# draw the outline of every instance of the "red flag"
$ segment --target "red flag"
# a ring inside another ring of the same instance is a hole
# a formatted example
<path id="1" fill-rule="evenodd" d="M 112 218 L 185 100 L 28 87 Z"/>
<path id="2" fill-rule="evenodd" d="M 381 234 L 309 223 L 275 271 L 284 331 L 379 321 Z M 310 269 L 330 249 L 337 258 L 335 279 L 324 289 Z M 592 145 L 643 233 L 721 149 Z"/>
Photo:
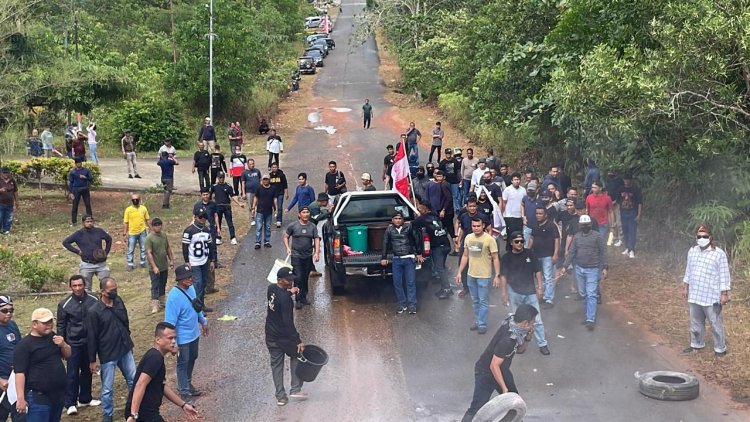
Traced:
<path id="1" fill-rule="evenodd" d="M 325 15 L 324 16 L 323 22 L 324 20 L 323 28 L 323 32 L 327 34 L 330 32 L 329 23 L 330 22 L 328 17 L 329 16 Z"/>
<path id="2" fill-rule="evenodd" d="M 393 185 L 393 189 L 396 190 L 406 197 L 409 198 L 409 166 L 406 154 L 406 146 L 403 140 L 397 144 L 397 149 L 391 173 L 391 176 L 394 182 Z"/>

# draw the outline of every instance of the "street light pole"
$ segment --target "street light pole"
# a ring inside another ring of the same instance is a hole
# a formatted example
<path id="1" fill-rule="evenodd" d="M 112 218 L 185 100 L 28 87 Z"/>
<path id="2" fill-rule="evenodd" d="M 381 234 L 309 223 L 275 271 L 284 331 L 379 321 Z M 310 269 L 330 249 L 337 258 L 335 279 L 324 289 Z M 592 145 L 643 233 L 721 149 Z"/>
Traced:
<path id="1" fill-rule="evenodd" d="M 213 28 L 213 22 L 214 18 L 213 11 L 213 0 L 210 0 L 209 7 L 209 32 L 208 36 L 209 40 L 209 117 L 212 125 L 214 124 L 213 117 L 213 40 L 215 36 Z"/>

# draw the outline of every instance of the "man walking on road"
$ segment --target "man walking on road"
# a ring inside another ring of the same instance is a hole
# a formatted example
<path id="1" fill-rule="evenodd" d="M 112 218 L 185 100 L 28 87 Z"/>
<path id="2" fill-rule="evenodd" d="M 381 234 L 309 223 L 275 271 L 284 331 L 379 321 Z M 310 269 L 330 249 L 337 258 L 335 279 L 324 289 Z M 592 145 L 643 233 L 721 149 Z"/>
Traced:
<path id="1" fill-rule="evenodd" d="M 535 308 L 527 304 L 522 304 L 516 310 L 513 316 L 506 318 L 475 365 L 474 373 L 475 379 L 473 398 L 470 406 L 462 418 L 462 422 L 472 422 L 476 413 L 489 401 L 492 394 L 496 391 L 501 395 L 509 392 L 518 393 L 510 367 L 515 354 L 522 354 L 531 338 L 532 325 L 538 312 Z"/>
<path id="2" fill-rule="evenodd" d="M 615 207 L 615 212 L 619 209 L 625 248 L 623 255 L 627 255 L 631 258 L 635 258 L 635 252 L 637 229 L 637 225 L 640 220 L 643 209 L 642 196 L 641 189 L 633 185 L 633 177 L 631 173 L 626 173 L 623 178 L 623 185 L 619 190 L 617 204 Z M 617 232 L 616 226 L 613 231 Z"/>
<path id="3" fill-rule="evenodd" d="M 535 255 L 539 262 L 544 278 L 544 291 L 542 308 L 550 310 L 553 306 L 555 294 L 555 269 L 559 253 L 560 239 L 560 234 L 557 225 L 549 218 L 545 208 L 537 208 L 535 211 L 536 223 L 532 227 L 532 233 L 529 242 L 529 249 L 533 250 Z"/>
<path id="4" fill-rule="evenodd" d="M 112 422 L 114 413 L 114 386 L 115 368 L 119 368 L 128 386 L 128 390 L 132 389 L 136 366 L 132 352 L 134 345 L 131 339 L 128 314 L 124 303 L 117 293 L 117 284 L 113 278 L 105 278 L 100 284 L 100 300 L 89 309 L 86 320 L 88 351 L 91 372 L 101 369 L 101 398 L 103 414 L 102 422 Z M 101 363 L 97 363 L 97 354 Z"/>
<path id="5" fill-rule="evenodd" d="M 387 154 L 384 158 L 383 162 L 383 166 L 382 179 L 384 183 L 384 189 L 393 189 L 393 183 L 391 174 L 395 159 L 395 153 L 393 145 L 388 144 L 386 148 L 387 150 Z"/>
<path id="6" fill-rule="evenodd" d="M 489 308 L 489 287 L 494 265 L 495 279 L 492 283 L 494 287 L 500 287 L 500 261 L 498 255 L 497 241 L 490 235 L 484 231 L 485 225 L 482 219 L 477 216 L 471 219 L 471 226 L 472 234 L 465 237 L 463 255 L 455 279 L 457 285 L 462 285 L 461 273 L 468 264 L 467 285 L 471 295 L 475 319 L 475 323 L 469 329 L 485 335 L 487 329 L 487 319 Z"/>
<path id="7" fill-rule="evenodd" d="M 83 228 L 75 232 L 64 239 L 62 244 L 66 249 L 80 257 L 79 270 L 79 274 L 84 278 L 86 289 L 91 290 L 92 288 L 93 276 L 96 275 L 99 281 L 110 276 L 110 269 L 107 265 L 107 258 L 112 246 L 112 237 L 104 230 L 94 226 L 94 219 L 89 215 L 82 216 Z M 72 245 L 76 244 L 77 248 Z"/>
<path id="8" fill-rule="evenodd" d="M 149 267 L 149 275 L 151 282 L 151 314 L 155 314 L 159 311 L 160 305 L 164 303 L 165 289 L 168 278 L 168 274 L 169 268 L 174 268 L 174 257 L 166 234 L 162 232 L 163 225 L 162 220 L 158 218 L 154 218 L 152 222 L 152 232 L 146 237 L 145 246 Z"/>
<path id="9" fill-rule="evenodd" d="M 65 386 L 65 368 L 61 360 L 71 357 L 71 348 L 62 337 L 53 332 L 54 316 L 50 310 L 45 308 L 39 308 L 33 311 L 31 318 L 31 332 L 17 344 L 14 351 L 13 365 L 15 373 L 15 383 L 17 396 L 16 407 L 18 413 L 25 414 L 26 420 L 34 422 L 60 422 L 63 407 Z"/>
<path id="10" fill-rule="evenodd" d="M 346 192 L 346 180 L 343 173 L 337 170 L 337 163 L 334 161 L 328 161 L 329 170 L 326 174 L 324 180 L 326 188 L 326 192 L 329 196 L 330 200 L 334 201 L 337 196 L 345 192 Z"/>
<path id="11" fill-rule="evenodd" d="M 454 215 L 462 207 L 461 200 L 461 192 L 459 187 L 460 177 L 460 163 L 453 156 L 453 150 L 450 148 L 445 148 L 445 157 L 439 164 L 439 168 L 443 173 L 446 181 L 449 185 L 453 200 Z"/>
<path id="12" fill-rule="evenodd" d="M 6 392 L 8 388 L 10 375 L 13 370 L 13 365 L 14 351 L 16 346 L 21 340 L 22 336 L 16 322 L 12 320 L 14 312 L 14 307 L 12 299 L 9 296 L 3 295 L 0 298 L 0 390 Z M 3 393 L 0 402 L 0 421 L 5 422 L 10 415 L 12 422 L 23 422 L 25 418 L 17 412 L 15 404 L 10 403 L 7 393 Z"/>
<path id="13" fill-rule="evenodd" d="M 460 171 L 461 180 L 459 182 L 459 186 L 461 189 L 461 206 L 465 203 L 468 198 L 468 195 L 470 191 L 473 172 L 477 169 L 480 160 L 474 156 L 472 148 L 466 148 L 467 157 L 461 160 Z"/>
<path id="14" fill-rule="evenodd" d="M 436 296 L 440 299 L 446 299 L 454 294 L 449 279 L 446 275 L 445 264 L 448 254 L 451 250 L 451 240 L 438 215 L 433 212 L 429 201 L 419 201 L 417 205 L 420 215 L 414 222 L 414 226 L 428 234 L 430 241 L 431 255 L 432 277 L 440 281 L 441 289 L 436 292 Z"/>
<path id="15" fill-rule="evenodd" d="M 278 208 L 276 192 L 270 185 L 270 179 L 268 175 L 264 175 L 261 180 L 261 184 L 253 198 L 253 203 L 252 207 L 256 213 L 255 221 L 256 223 L 256 235 L 255 250 L 260 249 L 262 239 L 264 247 L 271 248 L 270 238 L 271 222 L 274 214 Z"/>
<path id="16" fill-rule="evenodd" d="M 371 121 L 374 114 L 372 110 L 372 106 L 370 104 L 369 99 L 365 99 L 365 103 L 362 107 L 363 127 L 365 129 L 369 129 L 370 127 Z"/>
<path id="17" fill-rule="evenodd" d="M 141 199 L 139 194 L 131 194 L 131 205 L 125 209 L 123 219 L 123 237 L 126 237 L 128 246 L 127 253 L 127 270 L 131 272 L 134 268 L 134 254 L 136 242 L 139 246 L 140 258 L 140 264 L 141 268 L 146 268 L 146 257 L 145 242 L 147 235 L 147 229 L 151 229 L 150 218 L 147 208 L 141 204 Z"/>
<path id="18" fill-rule="evenodd" d="M 392 253 L 392 277 L 397 303 L 396 313 L 401 314 L 406 311 L 410 314 L 417 314 L 416 279 L 416 263 L 420 264 L 425 261 L 422 256 L 423 246 L 421 239 L 411 224 L 404 222 L 403 213 L 397 212 L 392 215 L 392 224 L 386 229 L 383 240 L 381 264 L 385 268 L 389 263 L 387 257 L 388 253 Z"/>
<path id="19" fill-rule="evenodd" d="M 194 211 L 194 222 L 184 230 L 182 240 L 182 249 L 184 261 L 188 263 L 192 271 L 192 278 L 198 298 L 203 302 L 210 273 L 215 270 L 216 252 L 216 248 L 209 228 L 205 226 L 208 219 L 208 210 L 204 207 L 197 207 Z M 213 310 L 204 306 L 204 312 L 210 312 Z"/>
<path id="20" fill-rule="evenodd" d="M 259 188 L 261 183 L 261 172 L 255 166 L 255 160 L 250 158 L 247 162 L 247 167 L 243 172 L 241 176 L 241 191 L 244 199 L 248 201 L 252 204 L 253 199 Z M 250 219 L 250 225 L 253 226 L 256 224 L 255 219 L 256 212 L 255 207 L 249 207 Z"/>
<path id="21" fill-rule="evenodd" d="M 290 202 L 287 206 L 284 211 L 285 214 L 289 212 L 296 204 L 298 207 L 298 213 L 303 207 L 307 207 L 315 201 L 315 195 L 314 188 L 307 183 L 307 173 L 303 172 L 298 174 L 298 184 L 295 190 L 295 194 Z"/>
<path id="22" fill-rule="evenodd" d="M 137 160 L 134 143 L 134 139 L 130 131 L 126 129 L 123 133 L 121 140 L 121 149 L 123 156 L 127 164 L 128 178 L 141 178 L 138 173 L 137 168 Z"/>
<path id="23" fill-rule="evenodd" d="M 174 157 L 169 155 L 168 151 L 163 151 L 157 164 L 161 169 L 161 182 L 164 187 L 163 201 L 162 208 L 165 209 L 170 209 L 170 200 L 171 194 L 174 189 L 174 166 L 179 165 L 179 164 Z"/>
<path id="24" fill-rule="evenodd" d="M 703 224 L 698 227 L 696 235 L 696 245 L 689 250 L 683 284 L 683 297 L 688 300 L 690 319 L 691 345 L 684 352 L 694 352 L 705 348 L 705 322 L 708 318 L 713 337 L 713 344 L 715 355 L 719 358 L 725 356 L 727 352 L 722 312 L 723 307 L 731 300 L 729 294 L 731 287 L 730 273 L 726 253 L 717 246 L 710 226 Z"/>
<path id="25" fill-rule="evenodd" d="M 180 407 L 190 420 L 196 420 L 199 414 L 190 403 L 181 399 L 166 383 L 166 367 L 164 361 L 164 355 L 172 352 L 177 337 L 174 325 L 164 322 L 156 324 L 154 346 L 146 352 L 140 361 L 136 370 L 135 383 L 134 387 L 129 393 L 125 410 L 125 415 L 128 422 L 146 421 L 153 422 L 163 422 L 164 420 L 159 413 L 163 397 Z"/>
<path id="26" fill-rule="evenodd" d="M 216 245 L 221 244 L 221 230 L 223 217 L 227 223 L 232 246 L 237 244 L 233 221 L 232 210 L 232 201 L 244 209 L 245 204 L 240 202 L 237 198 L 238 193 L 233 190 L 232 186 L 226 183 L 226 177 L 224 173 L 218 173 L 218 183 L 210 188 L 216 203 L 216 215 L 217 219 L 216 228 Z"/>
<path id="27" fill-rule="evenodd" d="M 267 139 L 266 145 L 266 149 L 268 153 L 268 170 L 271 171 L 272 164 L 279 165 L 279 156 L 283 151 L 283 146 L 282 139 L 277 133 L 276 129 L 271 129 L 271 134 Z"/>
<path id="28" fill-rule="evenodd" d="M 69 171 L 68 178 L 69 191 L 73 198 L 71 213 L 71 226 L 75 225 L 77 221 L 77 216 L 80 200 L 83 199 L 87 215 L 93 215 L 90 197 L 90 184 L 93 180 L 93 176 L 88 168 L 84 168 L 82 164 L 84 160 L 77 157 L 74 161 L 74 168 Z"/>
<path id="29" fill-rule="evenodd" d="M 89 309 L 99 301 L 97 297 L 87 292 L 84 278 L 80 275 L 70 276 L 69 285 L 72 293 L 58 304 L 57 313 L 57 334 L 63 337 L 66 342 L 71 346 L 71 354 L 67 361 L 67 385 L 64 405 L 67 409 L 67 415 L 74 415 L 78 413 L 77 407 L 96 406 L 101 405 L 101 401 L 92 399 L 92 373 L 89 366 L 89 360 L 87 339 L 86 318 Z"/>
<path id="30" fill-rule="evenodd" d="M 0 234 L 9 234 L 12 226 L 14 208 L 19 208 L 18 191 L 17 183 L 11 176 L 10 170 L 6 168 L 0 168 Z"/>
<path id="31" fill-rule="evenodd" d="M 509 235 L 513 249 L 501 257 L 501 286 L 503 303 L 510 303 L 512 313 L 522 304 L 531 305 L 539 312 L 539 299 L 542 294 L 542 278 L 539 263 L 533 251 L 524 248 L 523 232 L 517 231 Z M 538 313 L 533 324 L 535 338 L 540 351 L 544 355 L 549 355 L 550 353 L 545 336 L 544 328 L 540 313 Z"/>
<path id="32" fill-rule="evenodd" d="M 277 228 L 281 227 L 283 214 L 283 201 L 289 199 L 288 190 L 288 182 L 285 173 L 279 169 L 278 163 L 276 163 L 271 165 L 271 170 L 269 174 L 269 178 L 272 189 L 274 189 L 276 196 L 276 226 Z"/>
<path id="33" fill-rule="evenodd" d="M 301 309 L 303 305 L 310 305 L 307 299 L 308 289 L 308 281 L 310 273 L 314 268 L 314 262 L 318 262 L 320 258 L 320 241 L 316 224 L 310 222 L 310 212 L 309 208 L 305 206 L 299 212 L 298 221 L 292 223 L 287 227 L 283 237 L 283 242 L 287 251 L 287 255 L 291 256 L 291 262 L 296 278 L 295 286 L 299 288 L 300 292 L 296 296 L 296 309 Z"/>
<path id="34" fill-rule="evenodd" d="M 433 153 L 437 151 L 437 162 L 439 163 L 441 160 L 441 156 L 442 144 L 444 136 L 444 131 L 441 126 L 441 122 L 437 121 L 434 128 L 432 130 L 432 143 L 429 155 L 428 162 L 433 162 Z"/>
<path id="35" fill-rule="evenodd" d="M 563 275 L 570 264 L 575 263 L 575 271 L 579 294 L 585 301 L 585 317 L 584 324 L 589 331 L 594 330 L 596 318 L 597 302 L 600 286 L 600 277 L 607 280 L 608 274 L 608 266 L 605 245 L 604 241 L 598 232 L 592 230 L 592 220 L 587 214 L 579 217 L 578 230 L 572 239 L 570 248 L 561 272 Z"/>
<path id="36" fill-rule="evenodd" d="M 213 151 L 216 144 L 216 135 L 215 130 L 211 123 L 211 119 L 207 115 L 204 120 L 204 124 L 201 128 L 198 135 L 198 142 L 199 146 L 202 143 L 208 147 L 210 151 Z"/>
<path id="37" fill-rule="evenodd" d="M 195 152 L 193 157 L 192 172 L 194 174 L 198 171 L 199 187 L 201 189 L 210 187 L 209 171 L 211 163 L 211 155 L 205 148 L 205 143 L 201 142 L 198 145 L 198 151 Z"/>
<path id="38" fill-rule="evenodd" d="M 284 367 L 285 355 L 290 357 L 291 388 L 289 396 L 298 399 L 306 399 L 307 395 L 301 391 L 304 382 L 297 377 L 296 370 L 298 361 L 297 357 L 304 351 L 304 345 L 294 323 L 292 294 L 299 294 L 299 289 L 293 286 L 295 277 L 291 269 L 284 267 L 277 272 L 277 283 L 268 287 L 267 292 L 267 314 L 265 326 L 265 335 L 266 345 L 269 351 L 273 379 L 275 387 L 275 394 L 278 406 L 283 406 L 289 403 L 284 384 Z"/>
<path id="39" fill-rule="evenodd" d="M 200 335 L 208 336 L 208 324 L 202 309 L 202 301 L 197 299 L 196 292 L 193 286 L 192 271 L 189 265 L 184 264 L 177 267 L 175 271 L 177 285 L 170 290 L 166 303 L 164 320 L 175 327 L 177 338 L 177 344 L 180 350 L 177 362 L 177 379 L 180 397 L 184 402 L 192 403 L 192 398 L 199 396 L 203 393 L 192 385 L 193 369 L 198 356 Z"/>

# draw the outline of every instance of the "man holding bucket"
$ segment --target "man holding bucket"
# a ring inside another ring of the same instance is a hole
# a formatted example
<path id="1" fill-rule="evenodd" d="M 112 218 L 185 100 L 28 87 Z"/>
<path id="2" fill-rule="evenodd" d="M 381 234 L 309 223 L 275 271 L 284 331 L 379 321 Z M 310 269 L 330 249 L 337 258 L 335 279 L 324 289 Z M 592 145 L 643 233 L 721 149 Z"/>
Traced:
<path id="1" fill-rule="evenodd" d="M 282 267 L 277 273 L 277 283 L 269 286 L 267 290 L 267 315 L 265 327 L 266 342 L 269 352 L 276 397 L 278 406 L 284 406 L 289 402 L 284 386 L 284 365 L 285 355 L 290 357 L 291 386 L 289 396 L 298 399 L 306 399 L 307 395 L 301 391 L 303 381 L 297 376 L 296 371 L 298 362 L 297 357 L 301 354 L 305 347 L 294 324 L 292 294 L 299 294 L 299 289 L 292 286 L 296 276 L 289 267 Z"/>

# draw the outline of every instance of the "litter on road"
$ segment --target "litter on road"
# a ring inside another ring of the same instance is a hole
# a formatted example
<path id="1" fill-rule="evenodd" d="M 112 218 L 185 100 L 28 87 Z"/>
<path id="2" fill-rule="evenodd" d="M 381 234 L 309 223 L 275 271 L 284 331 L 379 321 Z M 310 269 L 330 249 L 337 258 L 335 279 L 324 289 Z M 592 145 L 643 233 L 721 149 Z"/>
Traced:
<path id="1" fill-rule="evenodd" d="M 218 321 L 234 321 L 239 319 L 239 317 L 232 315 L 226 315 L 226 314 L 221 317 L 217 318 Z"/>

